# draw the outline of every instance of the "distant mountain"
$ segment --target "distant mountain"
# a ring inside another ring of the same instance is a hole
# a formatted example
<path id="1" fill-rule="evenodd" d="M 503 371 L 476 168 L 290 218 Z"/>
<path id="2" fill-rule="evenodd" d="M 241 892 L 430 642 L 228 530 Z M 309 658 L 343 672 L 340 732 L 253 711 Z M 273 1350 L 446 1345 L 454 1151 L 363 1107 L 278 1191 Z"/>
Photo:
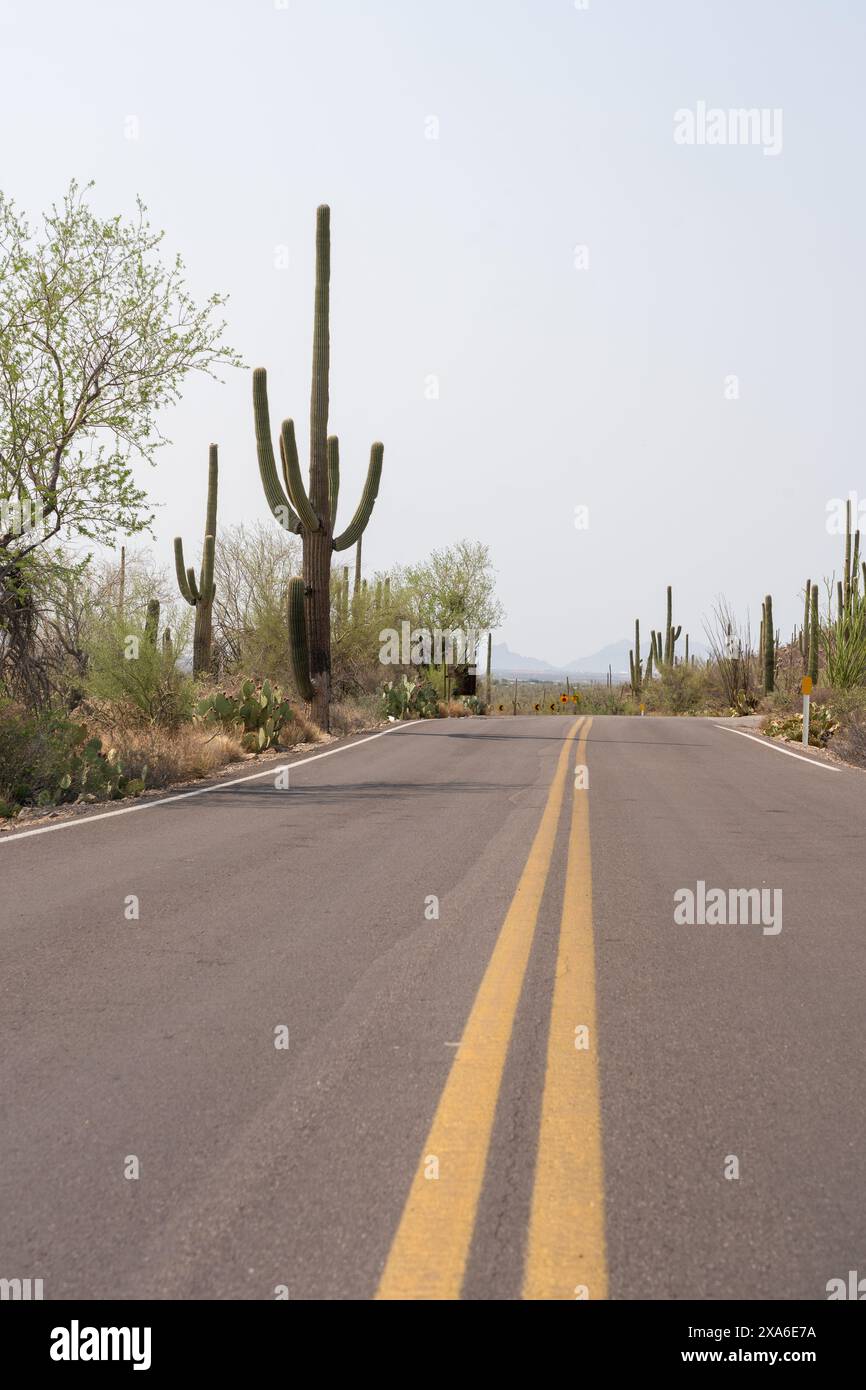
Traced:
<path id="1" fill-rule="evenodd" d="M 556 666 L 540 658 L 524 656 L 511 650 L 505 643 L 494 644 L 492 648 L 492 672 L 502 675 L 536 675 L 551 677 L 569 675 L 595 676 L 600 677 L 606 676 L 610 665 L 613 677 L 628 677 L 629 667 L 629 654 L 632 648 L 632 641 L 626 637 L 605 646 L 590 655 L 576 659 L 563 666 Z M 690 644 L 690 653 L 704 660 L 708 653 L 704 643 Z M 649 644 L 642 643 L 642 658 L 644 662 L 649 654 Z M 684 643 L 682 638 L 677 646 L 677 654 L 680 659 L 684 654 Z"/>
<path id="2" fill-rule="evenodd" d="M 590 674 L 606 673 L 609 665 L 614 675 L 627 674 L 629 669 L 629 653 L 633 645 L 627 638 L 604 646 L 598 651 L 588 656 L 576 659 L 564 667 L 566 672 Z"/>
<path id="3" fill-rule="evenodd" d="M 492 645 L 491 662 L 491 668 L 493 672 L 513 674 L 520 673 L 541 673 L 554 674 L 563 668 L 558 668 L 539 658 L 527 657 L 513 651 L 504 643 Z"/>

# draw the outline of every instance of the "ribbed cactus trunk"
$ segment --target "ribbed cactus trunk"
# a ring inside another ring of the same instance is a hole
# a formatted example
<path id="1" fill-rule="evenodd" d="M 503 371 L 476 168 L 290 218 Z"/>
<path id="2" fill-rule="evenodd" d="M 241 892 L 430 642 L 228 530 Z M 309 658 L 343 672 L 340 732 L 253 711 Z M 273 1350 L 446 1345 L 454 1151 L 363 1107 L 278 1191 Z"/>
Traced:
<path id="1" fill-rule="evenodd" d="M 147 605 L 144 633 L 145 639 L 152 647 L 156 648 L 160 614 L 160 602 L 156 599 L 150 599 Z"/>
<path id="2" fill-rule="evenodd" d="M 852 516 L 850 498 L 846 503 L 846 528 L 844 562 L 844 591 L 840 609 L 840 618 L 844 612 L 845 619 L 849 614 L 850 606 L 852 558 L 851 548 L 852 540 Z"/>
<path id="3" fill-rule="evenodd" d="M 316 271 L 310 425 L 309 502 L 320 523 L 316 530 L 303 529 L 303 563 L 309 675 L 314 688 L 311 709 L 312 719 L 325 731 L 329 726 L 331 669 L 330 580 L 333 534 L 329 488 L 328 454 L 329 376 L 330 341 L 329 324 L 330 258 L 330 210 L 321 206 L 316 213 Z"/>
<path id="4" fill-rule="evenodd" d="M 635 619 L 635 637 L 634 648 L 629 654 L 630 678 L 631 688 L 634 695 L 639 699 L 642 689 L 642 664 L 640 652 L 640 630 L 639 619 Z"/>
<path id="5" fill-rule="evenodd" d="M 681 625 L 674 627 L 672 617 L 672 586 L 667 586 L 666 605 L 666 618 L 663 661 L 666 666 L 673 666 L 675 659 L 675 645 L 681 633 Z"/>
<path id="6" fill-rule="evenodd" d="M 194 674 L 205 674 L 212 669 L 212 648 L 213 606 L 215 591 L 213 577 L 217 523 L 218 459 L 218 447 L 211 444 L 209 451 L 208 488 L 200 602 L 196 605 L 196 614 L 194 638 Z"/>
<path id="7" fill-rule="evenodd" d="M 773 624 L 772 597 L 768 594 L 764 600 L 763 615 L 763 677 L 764 689 L 766 693 L 772 693 L 774 689 L 775 663 L 775 637 Z"/>
<path id="8" fill-rule="evenodd" d="M 812 590 L 811 580 L 807 579 L 805 590 L 803 626 L 799 641 L 800 652 L 803 658 L 804 674 L 809 674 L 809 668 L 811 645 L 811 637 L 810 630 L 811 626 Z"/>
<path id="9" fill-rule="evenodd" d="M 492 632 L 488 632 L 487 645 L 486 673 L 485 690 L 485 699 L 488 710 L 491 703 L 491 669 L 492 647 Z"/>
<path id="10" fill-rule="evenodd" d="M 818 676 L 819 650 L 819 600 L 817 583 L 811 585 L 811 613 L 809 627 L 808 660 L 808 667 L 807 674 L 812 678 L 813 684 L 817 684 Z"/>
<path id="11" fill-rule="evenodd" d="M 178 537 L 174 540 L 176 572 L 180 594 L 195 610 L 193 646 L 193 677 L 209 673 L 212 667 L 212 643 L 213 605 L 215 594 L 214 574 L 218 494 L 218 446 L 212 443 L 209 447 L 207 502 L 201 569 L 197 580 L 194 568 L 185 566 L 182 539 Z"/>

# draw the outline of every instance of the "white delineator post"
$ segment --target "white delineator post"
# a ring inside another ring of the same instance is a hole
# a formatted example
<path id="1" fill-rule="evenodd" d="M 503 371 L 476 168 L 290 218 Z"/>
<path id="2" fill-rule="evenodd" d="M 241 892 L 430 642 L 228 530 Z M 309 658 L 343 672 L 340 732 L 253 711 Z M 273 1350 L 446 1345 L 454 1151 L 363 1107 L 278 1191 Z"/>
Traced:
<path id="1" fill-rule="evenodd" d="M 808 747 L 809 739 L 809 729 L 810 699 L 812 688 L 812 679 L 808 676 L 804 676 L 801 681 L 801 691 L 803 695 L 803 730 L 802 741 L 804 747 Z"/>

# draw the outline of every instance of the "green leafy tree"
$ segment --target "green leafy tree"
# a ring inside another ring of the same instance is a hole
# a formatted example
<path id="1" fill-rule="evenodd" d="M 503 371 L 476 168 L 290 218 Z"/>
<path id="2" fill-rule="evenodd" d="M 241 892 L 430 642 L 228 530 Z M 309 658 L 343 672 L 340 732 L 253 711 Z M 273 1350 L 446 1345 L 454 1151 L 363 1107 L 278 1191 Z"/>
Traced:
<path id="1" fill-rule="evenodd" d="M 215 294 L 198 307 L 186 290 L 181 258 L 166 263 L 161 254 L 162 233 L 152 230 L 141 202 L 133 219 L 100 218 L 87 203 L 88 190 L 73 181 L 59 206 L 54 204 L 34 233 L 12 201 L 0 192 L 0 632 L 4 665 L 15 672 L 25 695 L 32 692 L 33 587 L 40 561 L 55 539 L 112 544 L 118 532 L 133 534 L 146 528 L 151 520 L 145 492 L 134 482 L 133 465 L 138 458 L 153 463 L 156 449 L 166 442 L 157 423 L 161 410 L 178 400 L 183 380 L 193 370 L 215 375 L 218 366 L 241 365 L 236 354 L 221 343 L 224 326 L 217 313 L 225 298 Z"/>
<path id="2" fill-rule="evenodd" d="M 432 552 L 427 561 L 407 567 L 403 576 L 405 588 L 411 592 L 415 619 L 419 625 L 443 629 L 483 630 L 496 628 L 504 619 L 504 611 L 495 593 L 495 574 L 488 546 L 480 542 L 461 540 L 452 546 Z"/>
<path id="3" fill-rule="evenodd" d="M 402 577 L 404 587 L 412 596 L 412 615 L 418 627 L 464 634 L 468 643 L 468 663 L 462 667 L 454 666 L 455 673 L 470 669 L 478 657 L 471 644 L 485 631 L 497 627 L 504 619 L 504 610 L 495 593 L 495 574 L 488 545 L 464 539 L 449 547 L 433 551 L 425 562 L 407 567 Z M 447 669 L 443 668 L 443 691 Z"/>

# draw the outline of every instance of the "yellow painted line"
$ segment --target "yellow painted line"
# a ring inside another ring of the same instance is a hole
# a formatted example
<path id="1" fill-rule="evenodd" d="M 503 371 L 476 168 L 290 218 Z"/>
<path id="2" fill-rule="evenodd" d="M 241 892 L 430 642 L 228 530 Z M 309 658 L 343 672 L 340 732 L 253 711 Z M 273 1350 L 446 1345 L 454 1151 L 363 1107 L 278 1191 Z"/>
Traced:
<path id="1" fill-rule="evenodd" d="M 574 789 L 566 877 L 548 1045 L 546 1071 L 523 1288 L 524 1300 L 605 1299 L 608 1291 L 604 1228 L 604 1204 L 594 956 L 588 790 Z M 577 746 L 576 763 L 584 766 L 591 718 L 583 729 Z M 576 1046 L 588 1040 L 588 1048 Z"/>
<path id="2" fill-rule="evenodd" d="M 553 852 L 574 739 L 583 719 L 577 719 L 567 735 L 533 844 L 474 1002 L 426 1140 L 376 1296 L 380 1300 L 440 1300 L 459 1299 L 482 1186 L 499 1091 L 515 1016 Z"/>

